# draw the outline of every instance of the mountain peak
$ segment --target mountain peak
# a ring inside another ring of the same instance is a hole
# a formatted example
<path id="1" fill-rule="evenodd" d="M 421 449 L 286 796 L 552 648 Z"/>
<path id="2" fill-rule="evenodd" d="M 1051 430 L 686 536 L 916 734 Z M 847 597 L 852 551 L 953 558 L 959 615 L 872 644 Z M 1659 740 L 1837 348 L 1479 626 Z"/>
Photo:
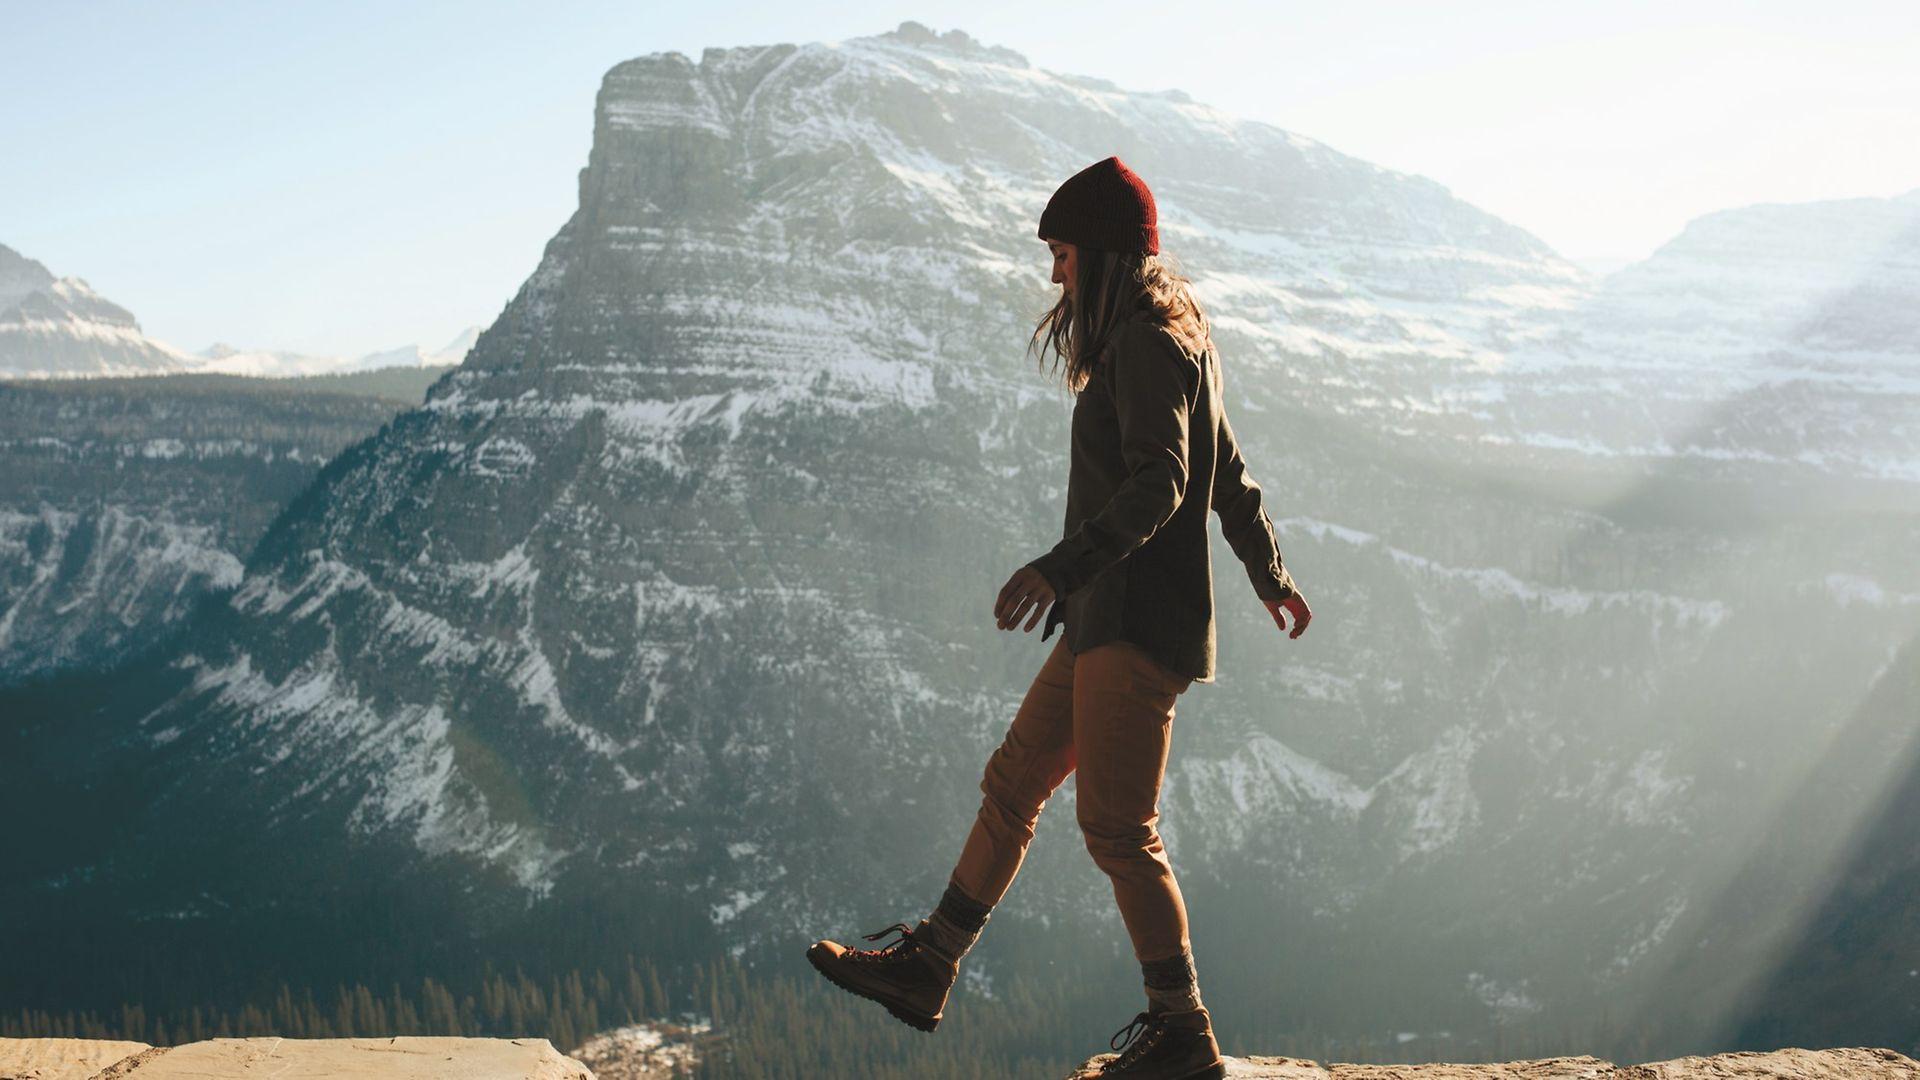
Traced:
<path id="1" fill-rule="evenodd" d="M 132 374 L 180 370 L 189 358 L 172 347 L 145 337 L 131 312 L 99 295 L 82 277 L 56 277 L 42 264 L 0 244 L 0 377 L 31 377 Z"/>
<path id="2" fill-rule="evenodd" d="M 959 53 L 999 60 L 1018 67 L 1030 66 L 1026 56 L 1016 51 L 1002 46 L 988 46 L 956 27 L 940 34 L 922 23 L 912 20 L 904 20 L 893 30 L 881 34 L 851 39 L 853 41 L 880 41 L 905 44 L 925 48 L 940 48 Z"/>
<path id="3" fill-rule="evenodd" d="M 5 245 L 0 243 L 0 313 L 11 309 L 29 294 L 46 289 L 54 283 L 55 277 L 43 264 Z"/>

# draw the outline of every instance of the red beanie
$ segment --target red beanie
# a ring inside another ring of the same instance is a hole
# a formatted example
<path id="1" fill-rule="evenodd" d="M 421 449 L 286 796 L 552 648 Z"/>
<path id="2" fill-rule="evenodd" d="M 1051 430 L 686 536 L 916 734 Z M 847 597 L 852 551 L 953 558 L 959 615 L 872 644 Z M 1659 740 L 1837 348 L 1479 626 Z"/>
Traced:
<path id="1" fill-rule="evenodd" d="M 1053 194 L 1039 220 L 1038 235 L 1043 239 L 1063 241 L 1090 249 L 1158 253 L 1157 213 L 1153 195 L 1143 180 L 1116 156 L 1110 156 L 1069 177 Z"/>

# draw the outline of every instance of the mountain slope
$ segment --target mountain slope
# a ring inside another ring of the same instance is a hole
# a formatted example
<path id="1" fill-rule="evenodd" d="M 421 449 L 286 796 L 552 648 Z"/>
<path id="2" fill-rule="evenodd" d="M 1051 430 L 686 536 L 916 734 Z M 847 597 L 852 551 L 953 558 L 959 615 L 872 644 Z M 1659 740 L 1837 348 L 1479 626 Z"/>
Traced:
<path id="1" fill-rule="evenodd" d="M 1502 365 L 1494 411 L 1509 417 L 1521 441 L 1638 458 L 1682 456 L 1704 461 L 1754 461 L 1789 470 L 1920 482 L 1920 320 L 1910 299 L 1920 287 L 1920 190 L 1896 199 L 1867 198 L 1731 209 L 1698 218 L 1648 259 L 1613 274 L 1557 335 L 1517 352 Z"/>
<path id="2" fill-rule="evenodd" d="M 99 671 L 160 643 L 204 599 L 239 585 L 243 560 L 281 508 L 308 484 L 328 458 L 410 404 L 328 381 L 310 385 L 211 376 L 177 375 L 134 379 L 52 380 L 0 385 L 0 686 L 69 669 Z"/>

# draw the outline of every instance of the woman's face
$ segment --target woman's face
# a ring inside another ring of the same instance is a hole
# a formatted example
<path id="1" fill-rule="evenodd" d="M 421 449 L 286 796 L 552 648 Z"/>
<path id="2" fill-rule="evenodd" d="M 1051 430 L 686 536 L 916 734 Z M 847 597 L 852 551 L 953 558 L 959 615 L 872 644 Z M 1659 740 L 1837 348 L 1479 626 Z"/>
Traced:
<path id="1" fill-rule="evenodd" d="M 1049 239 L 1048 244 L 1052 258 L 1052 269 L 1051 282 L 1062 285 L 1065 293 L 1071 297 L 1077 272 L 1077 246 L 1072 244 Z"/>

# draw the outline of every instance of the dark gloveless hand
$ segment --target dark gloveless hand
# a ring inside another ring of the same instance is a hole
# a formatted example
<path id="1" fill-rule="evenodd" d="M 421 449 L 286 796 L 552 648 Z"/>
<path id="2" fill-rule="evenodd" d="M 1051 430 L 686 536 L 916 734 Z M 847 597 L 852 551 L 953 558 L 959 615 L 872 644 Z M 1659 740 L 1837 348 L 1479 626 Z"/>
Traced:
<path id="1" fill-rule="evenodd" d="M 1312 611 L 1302 593 L 1296 589 L 1286 601 L 1263 601 L 1280 630 L 1287 633 L 1290 639 L 1297 639 L 1303 634 L 1312 618 Z M 1292 618 L 1292 629 L 1288 631 L 1287 616 Z"/>
<path id="2" fill-rule="evenodd" d="M 1017 569 L 998 593 L 994 609 L 994 615 L 998 629 L 1014 629 L 1024 616 L 1028 622 L 1021 629 L 1031 632 L 1056 598 L 1054 590 L 1044 575 L 1030 565 Z"/>

